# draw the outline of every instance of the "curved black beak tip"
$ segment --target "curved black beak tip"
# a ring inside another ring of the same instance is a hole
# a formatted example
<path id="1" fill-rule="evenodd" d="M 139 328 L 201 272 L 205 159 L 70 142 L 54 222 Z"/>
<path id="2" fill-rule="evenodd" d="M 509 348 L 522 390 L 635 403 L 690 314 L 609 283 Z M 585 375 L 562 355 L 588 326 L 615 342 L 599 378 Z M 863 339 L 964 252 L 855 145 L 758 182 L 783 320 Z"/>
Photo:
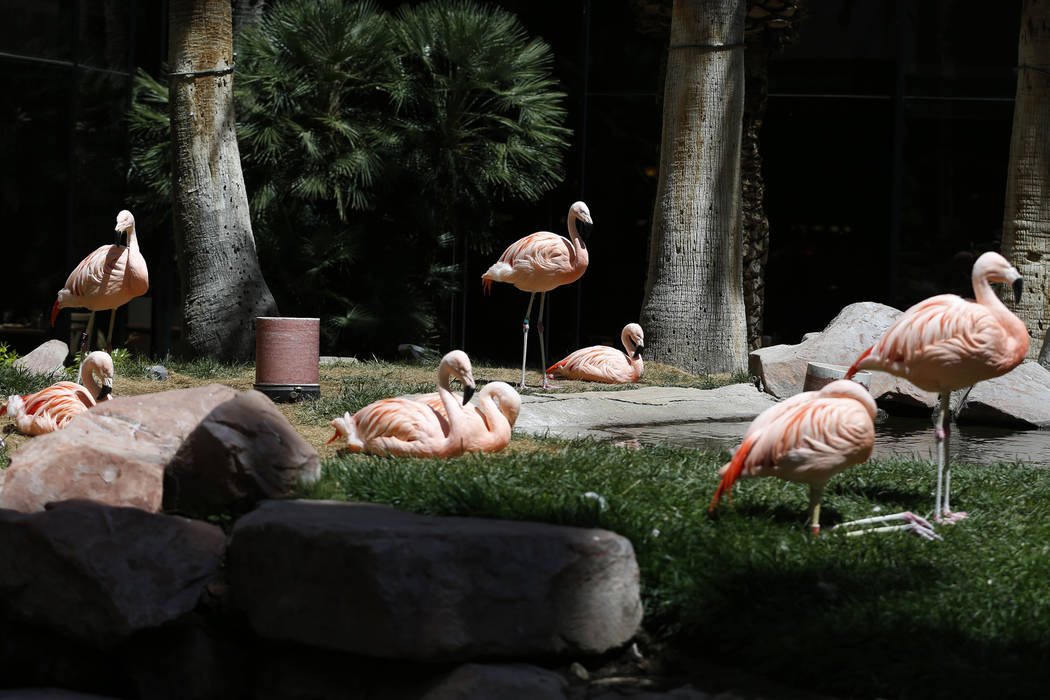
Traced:
<path id="1" fill-rule="evenodd" d="M 105 396 L 109 395 L 112 391 L 111 387 L 107 385 L 103 385 L 100 390 L 96 399 L 98 401 L 102 400 Z"/>
<path id="2" fill-rule="evenodd" d="M 469 402 L 475 391 L 475 386 L 465 386 L 463 394 L 463 399 L 462 404 L 465 405 Z"/>
<path id="3" fill-rule="evenodd" d="M 637 345 L 635 351 L 633 354 L 633 359 L 638 359 L 642 354 L 643 349 L 644 351 L 644 345 Z"/>
<path id="4" fill-rule="evenodd" d="M 1012 285 L 1015 299 L 1015 304 L 1021 300 L 1023 289 L 1023 278 L 1019 278 L 1014 281 Z"/>

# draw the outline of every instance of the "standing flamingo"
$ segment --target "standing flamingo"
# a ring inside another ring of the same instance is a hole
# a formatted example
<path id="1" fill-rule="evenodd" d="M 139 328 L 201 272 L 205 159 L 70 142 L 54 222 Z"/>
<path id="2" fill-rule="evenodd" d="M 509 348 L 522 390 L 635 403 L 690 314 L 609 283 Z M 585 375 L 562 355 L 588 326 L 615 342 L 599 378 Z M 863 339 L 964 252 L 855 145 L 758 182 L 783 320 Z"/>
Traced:
<path id="1" fill-rule="evenodd" d="M 750 425 L 732 459 L 719 470 L 721 479 L 708 510 L 713 510 L 723 494 L 731 495 L 731 487 L 742 476 L 773 476 L 790 481 L 808 483 L 810 487 L 808 523 L 813 534 L 820 534 L 820 500 L 829 479 L 849 466 L 862 463 L 869 458 L 874 444 L 874 418 L 877 410 L 875 402 L 866 389 L 856 382 L 836 379 L 817 391 L 803 392 L 772 406 L 759 415 Z"/>
<path id="2" fill-rule="evenodd" d="M 61 381 L 37 392 L 23 396 L 11 395 L 5 405 L 0 408 L 0 415 L 8 414 L 15 422 L 16 430 L 27 435 L 37 435 L 61 429 L 76 415 L 87 410 L 98 402 L 111 398 L 114 375 L 114 368 L 111 356 L 107 352 L 95 351 L 85 357 L 80 366 L 78 382 Z"/>
<path id="3" fill-rule="evenodd" d="M 546 367 L 543 337 L 543 312 L 545 296 L 547 292 L 559 286 L 572 283 L 579 279 L 587 269 L 589 257 L 586 245 L 577 231 L 576 219 L 592 226 L 593 220 L 585 202 L 577 201 L 570 207 L 567 219 L 569 238 L 545 231 L 536 232 L 520 239 L 509 246 L 497 261 L 482 276 L 484 292 L 489 293 L 493 282 L 507 282 L 524 291 L 530 292 L 530 298 L 522 328 L 523 336 L 522 374 L 520 388 L 525 389 L 525 373 L 529 324 L 532 306 L 536 293 L 540 293 L 539 317 L 537 327 L 541 356 L 541 367 Z M 545 372 L 541 383 L 544 389 L 551 388 Z"/>
<path id="4" fill-rule="evenodd" d="M 464 452 L 498 452 L 507 446 L 511 438 L 513 427 L 520 412 L 521 398 L 517 391 L 507 383 L 497 381 L 487 383 L 477 393 L 479 407 L 467 402 L 463 404 L 465 435 Z M 429 406 L 444 419 L 447 415 L 439 394 L 431 393 L 415 397 L 415 401 L 421 401 Z M 498 405 L 493 399 L 498 400 Z"/>
<path id="5" fill-rule="evenodd" d="M 846 378 L 851 378 L 860 368 L 887 372 L 906 379 L 922 389 L 940 394 L 935 433 L 938 452 L 938 466 L 934 513 L 937 522 L 951 522 L 966 517 L 965 512 L 953 513 L 950 508 L 950 462 L 948 455 L 951 391 L 968 387 L 979 381 L 1002 376 L 1022 362 L 1028 350 L 1029 336 L 1025 324 L 1007 308 L 991 288 L 991 281 L 1012 284 L 1016 301 L 1020 300 L 1023 287 L 1021 275 L 1002 255 L 987 251 L 975 261 L 971 277 L 976 300 L 968 300 L 952 294 L 934 296 L 918 303 L 906 310 L 873 346 L 864 351 L 847 372 Z"/>
<path id="6" fill-rule="evenodd" d="M 609 383 L 635 383 L 642 376 L 644 368 L 641 352 L 644 348 L 644 332 L 638 323 L 629 323 L 622 329 L 621 340 L 626 352 L 622 352 L 614 348 L 602 345 L 586 347 L 575 351 L 545 371 L 548 376 L 558 375 L 570 379 L 579 379 Z"/>
<path id="7" fill-rule="evenodd" d="M 111 342 L 117 308 L 147 291 L 149 286 L 147 265 L 140 251 L 136 235 L 134 218 L 130 211 L 122 210 L 117 215 L 115 231 L 127 235 L 127 245 L 112 244 L 99 247 L 85 258 L 72 272 L 59 292 L 51 312 L 51 322 L 52 328 L 60 309 L 67 307 L 91 309 L 91 313 L 86 332 L 86 345 L 82 349 L 90 347 L 96 310 L 111 309 L 109 329 L 106 341 L 107 349 L 111 348 Z"/>
<path id="8" fill-rule="evenodd" d="M 437 387 L 447 418 L 441 416 L 425 403 L 408 398 L 391 398 L 379 400 L 362 408 L 352 415 L 347 413 L 330 421 L 336 432 L 330 443 L 341 437 L 345 438 L 347 449 L 352 452 L 399 456 L 450 457 L 463 454 L 465 440 L 462 408 L 448 388 L 450 374 L 459 378 L 466 386 L 463 402 L 468 402 L 475 386 L 468 356 L 461 351 L 455 350 L 444 356 L 439 366 Z"/>

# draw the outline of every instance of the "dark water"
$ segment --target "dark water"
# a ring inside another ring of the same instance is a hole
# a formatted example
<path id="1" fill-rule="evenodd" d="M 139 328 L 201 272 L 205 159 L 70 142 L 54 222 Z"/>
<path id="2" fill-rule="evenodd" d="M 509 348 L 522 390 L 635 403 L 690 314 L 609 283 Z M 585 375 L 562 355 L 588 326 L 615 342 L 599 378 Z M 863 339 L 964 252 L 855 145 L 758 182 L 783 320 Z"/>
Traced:
<path id="1" fill-rule="evenodd" d="M 983 464 L 1020 461 L 1050 466 L 1050 430 L 1032 430 L 1022 431 L 984 426 L 954 425 L 950 437 L 951 460 Z M 748 426 L 749 422 L 717 422 L 711 421 L 618 428 L 614 431 L 626 439 L 635 439 L 644 444 L 664 443 L 715 451 L 730 451 L 738 444 Z M 873 458 L 912 458 L 932 460 L 935 456 L 934 430 L 930 419 L 891 417 L 876 424 L 876 441 Z"/>

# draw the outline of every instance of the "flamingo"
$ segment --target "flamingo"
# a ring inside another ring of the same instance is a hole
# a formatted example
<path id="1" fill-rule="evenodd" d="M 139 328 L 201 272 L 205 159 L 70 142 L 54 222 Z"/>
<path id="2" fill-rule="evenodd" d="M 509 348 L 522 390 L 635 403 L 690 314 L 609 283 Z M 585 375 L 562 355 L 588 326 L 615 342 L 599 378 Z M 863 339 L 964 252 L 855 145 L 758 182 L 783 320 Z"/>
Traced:
<path id="1" fill-rule="evenodd" d="M 943 294 L 926 299 L 907 309 L 876 343 L 861 354 L 845 375 L 848 380 L 860 369 L 883 371 L 909 380 L 919 388 L 940 394 L 935 427 L 938 465 L 934 512 L 934 521 L 950 523 L 966 517 L 966 513 L 950 511 L 950 465 L 948 455 L 951 391 L 970 387 L 977 382 L 1006 374 L 1024 360 L 1029 346 L 1029 335 L 1025 324 L 1007 308 L 991 288 L 991 281 L 1012 284 L 1016 302 L 1021 300 L 1023 283 L 1020 273 L 1000 253 L 986 252 L 975 261 L 972 270 L 972 284 L 976 300 L 965 299 L 953 294 Z"/>
<path id="2" fill-rule="evenodd" d="M 82 349 L 90 347 L 96 310 L 111 309 L 109 329 L 106 340 L 107 350 L 111 345 L 116 309 L 131 299 L 146 293 L 149 287 L 147 265 L 140 251 L 136 235 L 134 218 L 130 211 L 122 210 L 117 215 L 115 230 L 119 237 L 126 233 L 127 245 L 112 244 L 99 247 L 80 262 L 67 279 L 63 288 L 59 291 L 51 312 L 51 322 L 52 328 L 60 309 L 67 307 L 91 309 L 91 313 L 86 331 L 86 344 Z"/>
<path id="3" fill-rule="evenodd" d="M 593 220 L 585 202 L 577 201 L 570 206 L 567 221 L 570 239 L 544 230 L 524 237 L 513 243 L 505 250 L 497 262 L 482 275 L 484 293 L 490 293 L 492 282 L 507 282 L 524 291 L 530 292 L 530 298 L 522 328 L 523 338 L 523 355 L 520 388 L 525 389 L 525 374 L 529 320 L 536 292 L 540 294 L 539 317 L 537 326 L 541 356 L 541 366 L 546 366 L 543 338 L 543 312 L 545 296 L 547 292 L 559 286 L 572 283 L 579 279 L 587 269 L 589 257 L 586 245 L 579 234 L 576 225 L 577 219 L 592 226 Z M 541 383 L 544 389 L 552 389 L 545 372 Z"/>
<path id="4" fill-rule="evenodd" d="M 399 456 L 453 457 L 463 453 L 465 443 L 463 409 L 448 388 L 450 375 L 455 375 L 466 386 L 462 403 L 469 401 L 475 386 L 469 359 L 462 351 L 454 350 L 444 356 L 439 366 L 437 388 L 447 419 L 441 416 L 424 402 L 402 397 L 382 399 L 362 408 L 352 415 L 348 413 L 329 422 L 337 430 L 330 443 L 342 437 L 346 439 L 346 448 L 351 452 Z"/>
<path id="5" fill-rule="evenodd" d="M 11 395 L 5 405 L 0 408 L 0 415 L 9 414 L 15 422 L 15 428 L 25 435 L 39 435 L 61 429 L 76 415 L 85 411 L 97 403 L 111 398 L 114 375 L 114 368 L 111 356 L 104 351 L 95 351 L 86 356 L 81 363 L 77 382 L 64 381 L 56 383 L 40 391 L 23 396 Z"/>
<path id="6" fill-rule="evenodd" d="M 644 332 L 638 323 L 629 323 L 622 329 L 621 340 L 626 352 L 622 352 L 614 348 L 602 345 L 586 347 L 575 351 L 545 371 L 548 376 L 558 375 L 571 379 L 581 379 L 609 383 L 635 383 L 642 376 L 644 368 L 641 352 L 644 348 Z"/>
<path id="7" fill-rule="evenodd" d="M 789 481 L 807 483 L 810 487 L 808 521 L 812 535 L 820 534 L 820 501 L 828 481 L 836 474 L 850 466 L 862 463 L 868 459 L 874 446 L 874 419 L 877 408 L 874 400 L 865 388 L 853 381 L 835 380 L 818 391 L 803 392 L 770 407 L 760 414 L 750 425 L 734 455 L 718 472 L 721 479 L 709 507 L 709 512 L 714 510 L 723 494 L 731 497 L 732 486 L 741 477 L 773 476 Z"/>
<path id="8" fill-rule="evenodd" d="M 512 430 L 520 411 L 521 398 L 517 391 L 507 383 L 498 381 L 486 383 L 477 393 L 479 407 L 465 402 L 463 406 L 466 438 L 464 445 L 464 452 L 498 452 L 505 448 L 511 439 Z M 415 397 L 415 400 L 428 404 L 441 418 L 446 418 L 444 405 L 436 392 Z"/>

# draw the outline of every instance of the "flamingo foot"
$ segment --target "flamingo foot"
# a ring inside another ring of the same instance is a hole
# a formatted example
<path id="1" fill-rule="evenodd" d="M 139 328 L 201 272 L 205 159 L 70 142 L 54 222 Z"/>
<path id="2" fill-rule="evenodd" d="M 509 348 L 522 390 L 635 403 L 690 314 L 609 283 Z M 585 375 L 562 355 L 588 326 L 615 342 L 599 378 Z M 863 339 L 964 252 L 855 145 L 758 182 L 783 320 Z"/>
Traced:
<path id="1" fill-rule="evenodd" d="M 954 524 L 960 520 L 966 519 L 969 515 L 965 512 L 957 511 L 955 512 L 945 509 L 941 515 L 934 517 L 934 521 L 940 524 L 950 525 Z"/>
<path id="2" fill-rule="evenodd" d="M 545 376 L 542 385 L 543 390 L 558 390 L 563 387 L 560 385 L 556 385 L 552 384 L 548 381 Z"/>
<path id="3" fill-rule="evenodd" d="M 920 516 L 910 511 L 895 514 L 866 518 L 839 524 L 831 529 L 836 530 L 843 527 L 847 536 L 856 536 L 871 533 L 900 531 L 908 532 L 927 540 L 942 539 L 934 530 L 932 524 Z M 893 525 L 884 525 L 877 527 L 862 529 L 848 529 L 858 526 L 881 524 L 887 523 L 893 521 L 903 521 L 903 524 Z"/>

